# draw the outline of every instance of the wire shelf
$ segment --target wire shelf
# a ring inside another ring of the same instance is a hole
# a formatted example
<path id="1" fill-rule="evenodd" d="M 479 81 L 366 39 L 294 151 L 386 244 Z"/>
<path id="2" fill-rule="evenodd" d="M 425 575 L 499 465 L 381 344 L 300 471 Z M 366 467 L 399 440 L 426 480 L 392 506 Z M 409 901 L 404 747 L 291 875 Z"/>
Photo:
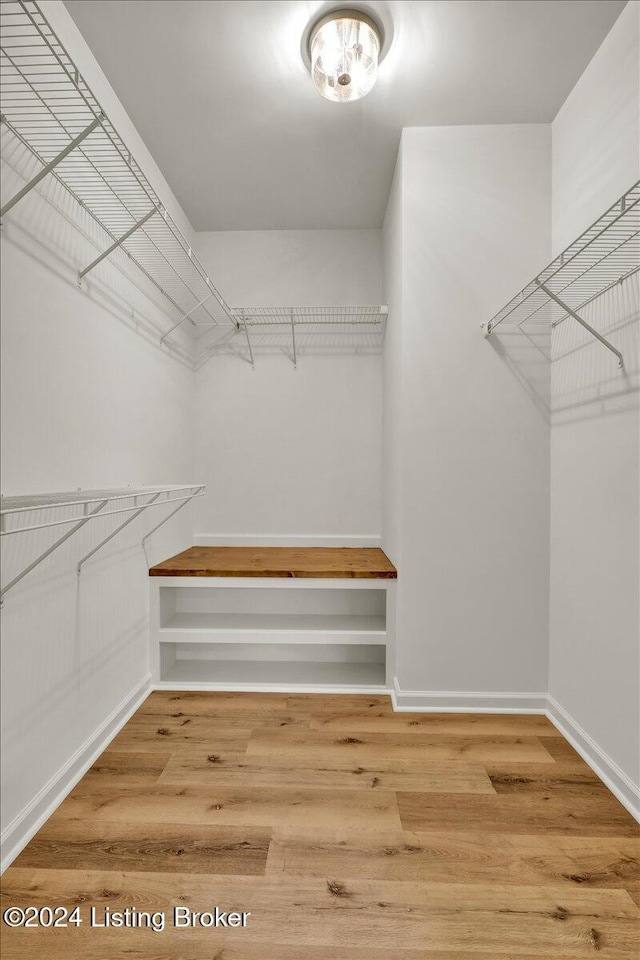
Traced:
<path id="1" fill-rule="evenodd" d="M 132 512 L 142 507 L 180 502 L 201 495 L 204 490 L 204 485 L 169 485 L 159 487 L 151 486 L 132 487 L 39 494 L 0 498 L 0 516 L 2 523 L 1 536 L 72 523 L 83 522 L 88 519 L 109 517 L 116 514 Z M 56 510 L 61 508 L 71 509 L 68 515 L 43 522 L 37 511 Z M 7 516 L 35 514 L 33 521 L 22 521 L 21 525 L 9 526 L 6 520 Z M 111 504 L 115 505 L 115 509 L 104 509 Z M 125 506 L 124 501 L 134 501 Z"/>
<path id="2" fill-rule="evenodd" d="M 0 501 L 0 531 L 3 536 L 42 530 L 67 525 L 72 525 L 33 560 L 0 589 L 0 604 L 6 594 L 91 520 L 127 515 L 124 519 L 77 562 L 76 569 L 79 577 L 85 563 L 149 508 L 178 504 L 142 538 L 142 547 L 146 554 L 146 541 L 163 525 L 195 498 L 203 495 L 206 487 L 202 484 L 133 487 L 37 494 L 24 496 L 2 497 Z M 44 517 L 40 511 L 53 511 L 55 519 Z M 18 518 L 16 523 L 7 524 L 7 518 Z M 67 515 L 59 516 L 60 509 Z"/>
<path id="3" fill-rule="evenodd" d="M 105 500 L 112 501 L 128 499 L 132 497 L 161 493 L 183 492 L 193 490 L 195 485 L 171 485 L 167 486 L 147 486 L 84 490 L 80 489 L 66 492 L 35 494 L 9 497 L 4 496 L 0 498 L 0 512 L 3 517 L 7 514 L 52 508 L 85 505 Z"/>
<path id="4" fill-rule="evenodd" d="M 578 312 L 609 289 L 640 270 L 640 180 L 597 221 L 543 270 L 490 320 L 485 329 L 485 334 L 490 334 L 500 324 L 522 326 L 526 324 L 542 324 L 553 327 L 571 315 L 571 311 Z"/>
<path id="5" fill-rule="evenodd" d="M 159 340 L 163 344 L 187 318 L 197 328 L 221 326 L 246 335 L 249 327 L 287 326 L 293 329 L 306 324 L 334 332 L 340 327 L 348 329 L 362 325 L 384 330 L 387 312 L 385 306 L 285 307 L 229 307 L 78 71 L 35 0 L 0 0 L 0 69 L 2 122 L 42 165 L 42 171 L 5 205 L 6 211 L 47 173 L 55 177 L 105 232 L 105 250 L 79 272 L 79 281 L 117 248 L 122 249 L 179 313 L 175 321 Z"/>
<path id="6" fill-rule="evenodd" d="M 250 326 L 273 325 L 342 325 L 356 324 L 379 325 L 385 322 L 388 311 L 387 306 L 342 306 L 320 307 L 313 306 L 261 307 L 249 307 L 233 308 L 232 314 L 241 326 L 245 324 Z"/>
<path id="7" fill-rule="evenodd" d="M 77 138 L 87 135 L 49 171 L 106 232 L 105 248 L 117 243 L 182 316 L 189 314 L 193 323 L 234 324 L 231 311 L 141 169 L 118 134 L 34 0 L 0 0 L 0 66 L 2 122 L 46 168 Z M 85 134 L 94 121 L 94 129 Z"/>

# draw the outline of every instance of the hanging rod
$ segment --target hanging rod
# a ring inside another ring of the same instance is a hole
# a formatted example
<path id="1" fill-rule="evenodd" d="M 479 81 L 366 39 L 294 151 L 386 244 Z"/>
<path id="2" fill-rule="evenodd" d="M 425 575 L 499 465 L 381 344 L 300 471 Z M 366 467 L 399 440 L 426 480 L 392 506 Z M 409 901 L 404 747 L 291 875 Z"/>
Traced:
<path id="1" fill-rule="evenodd" d="M 483 328 L 485 337 L 491 335 L 500 324 L 520 328 L 531 322 L 553 327 L 570 316 L 578 322 L 603 345 L 617 356 L 619 367 L 623 366 L 622 354 L 603 336 L 584 320 L 580 313 L 587 305 L 640 270 L 640 181 L 638 181 L 578 238 L 557 257 L 499 311 Z"/>
<path id="2" fill-rule="evenodd" d="M 129 513 L 134 515 L 121 524 L 80 560 L 76 568 L 79 575 L 84 563 L 147 508 L 177 503 L 181 506 L 203 494 L 206 486 L 200 485 L 174 485 L 159 487 L 122 488 L 98 491 L 77 491 L 61 493 L 2 498 L 0 514 L 0 533 L 4 536 L 73 523 L 73 527 L 60 537 L 0 590 L 0 604 L 8 591 L 12 588 L 86 524 L 93 519 Z M 49 522 L 37 522 L 13 528 L 6 528 L 6 518 L 18 514 L 31 514 L 41 509 L 82 508 L 73 510 L 75 515 Z M 134 500 L 133 506 L 120 507 L 119 503 L 124 500 Z M 116 503 L 117 509 L 103 510 L 110 503 Z"/>
<path id="3" fill-rule="evenodd" d="M 145 175 L 104 111 L 39 7 L 35 0 L 2 0 L 0 11 L 2 89 L 0 95 L 2 122 L 42 165 L 42 169 L 6 206 L 5 213 L 50 172 L 104 231 L 108 249 L 81 273 L 79 279 L 118 248 L 122 249 L 181 316 L 198 307 L 193 319 L 238 327 L 229 307 Z"/>

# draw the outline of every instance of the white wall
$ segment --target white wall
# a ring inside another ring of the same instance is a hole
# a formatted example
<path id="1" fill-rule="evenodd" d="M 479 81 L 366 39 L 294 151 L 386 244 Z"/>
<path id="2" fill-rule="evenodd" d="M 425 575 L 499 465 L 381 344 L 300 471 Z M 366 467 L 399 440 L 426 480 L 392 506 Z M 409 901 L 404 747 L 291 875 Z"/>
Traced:
<path id="1" fill-rule="evenodd" d="M 158 340 L 173 322 L 160 295 L 120 251 L 90 274 L 81 292 L 76 285 L 77 272 L 109 244 L 106 237 L 51 176 L 2 219 L 2 491 L 4 495 L 150 484 L 193 483 L 193 372 L 187 341 L 180 335 L 162 349 Z M 148 575 L 140 539 L 170 510 L 159 506 L 136 520 L 84 567 L 81 578 L 76 577 L 76 562 L 127 517 L 92 521 L 6 594 L 2 612 L 2 860 L 18 850 L 53 802 L 68 786 L 148 684 Z M 70 528 L 58 527 L 2 538 L 2 583 L 6 584 Z M 40 166 L 3 127 L 3 198 L 12 196 Z M 192 540 L 192 519 L 188 506 L 149 541 L 151 563 L 186 547 Z M 82 54 L 81 42 L 64 32 L 64 16 L 56 26 L 72 55 Z M 45 511 L 44 522 L 60 518 L 60 511 Z M 46 4 L 65 15 L 63 4 Z M 118 104 L 108 103 L 112 118 Z"/>
<path id="2" fill-rule="evenodd" d="M 26 229 L 40 223 L 44 231 L 73 233 L 73 228 L 34 193 L 4 221 L 2 244 L 2 492 L 6 495 L 144 484 L 193 483 L 192 440 L 193 370 L 156 346 L 151 346 L 116 305 L 121 289 L 108 309 L 107 284 L 81 293 L 75 284 L 76 269 L 55 257 Z M 2 616 L 2 803 L 3 855 L 21 843 L 45 807 L 66 784 L 66 768 L 75 773 L 74 756 L 86 747 L 104 722 L 148 676 L 148 575 L 140 539 L 169 509 L 161 507 L 136 520 L 86 566 L 80 580 L 76 577 L 75 563 L 126 517 L 93 521 L 6 594 Z M 3 538 L 3 583 L 7 583 L 69 528 L 61 527 Z M 192 523 L 187 506 L 150 544 L 151 560 L 169 555 L 190 544 Z M 168 320 L 131 285 L 128 301 L 162 329 Z M 84 264 L 92 259 L 95 248 L 76 233 L 76 252 Z M 115 270 L 111 277 L 114 287 L 127 282 Z M 58 519 L 60 512 L 45 512 L 44 521 Z"/>
<path id="3" fill-rule="evenodd" d="M 550 230 L 549 129 L 548 125 L 405 128 L 399 169 L 401 214 L 391 209 L 386 225 L 392 255 L 401 216 L 402 262 L 389 265 L 389 296 L 397 300 L 400 267 L 402 310 L 390 317 L 386 345 L 385 390 L 402 390 L 389 401 L 396 410 L 394 422 L 387 420 L 384 456 L 399 457 L 399 480 L 386 485 L 385 519 L 400 511 L 400 558 L 397 636 L 397 673 L 400 690 L 526 693 L 547 691 L 549 431 L 545 417 L 480 331 L 480 326 L 548 259 Z M 387 519 L 382 535 L 393 561 L 399 533 Z"/>
<path id="4" fill-rule="evenodd" d="M 574 725 L 592 741 L 590 751 L 629 798 L 640 781 L 638 692 L 640 632 L 638 606 L 640 567 L 638 559 L 640 426 L 638 415 L 639 291 L 637 276 L 592 304 L 583 315 L 625 354 L 625 371 L 618 371 L 615 357 L 569 319 L 555 331 L 552 371 L 551 514 L 551 607 L 550 694 Z M 555 255 L 593 222 L 640 177 L 639 4 L 631 1 L 622 14 L 553 122 L 553 247 Z"/>
<path id="5" fill-rule="evenodd" d="M 222 294 L 232 306 L 299 305 L 359 305 L 380 303 L 382 259 L 380 229 L 356 230 L 287 230 L 202 232 L 195 234 L 194 247 L 203 264 L 209 268 Z"/>
<path id="6" fill-rule="evenodd" d="M 208 361 L 197 373 L 196 472 L 207 484 L 207 494 L 198 506 L 196 533 L 203 543 L 240 536 L 240 542 L 281 542 L 288 537 L 294 542 L 348 542 L 367 542 L 380 536 L 381 436 L 381 357 L 365 348 L 346 350 L 340 333 L 325 351 L 300 347 L 298 369 L 293 368 L 289 333 L 274 335 L 275 348 L 265 351 L 257 346 L 255 370 L 243 359 L 244 338 L 237 338 L 240 355 L 220 355 Z M 381 232 L 376 230 L 346 231 L 277 231 L 197 234 L 196 249 L 232 305 L 305 305 L 376 304 L 381 303 Z"/>
<path id="7" fill-rule="evenodd" d="M 640 139 L 640 112 L 638 108 L 639 68 L 638 60 L 639 0 L 630 0 L 558 113 L 552 125 L 552 243 L 554 256 L 571 243 L 638 179 L 638 159 Z"/>

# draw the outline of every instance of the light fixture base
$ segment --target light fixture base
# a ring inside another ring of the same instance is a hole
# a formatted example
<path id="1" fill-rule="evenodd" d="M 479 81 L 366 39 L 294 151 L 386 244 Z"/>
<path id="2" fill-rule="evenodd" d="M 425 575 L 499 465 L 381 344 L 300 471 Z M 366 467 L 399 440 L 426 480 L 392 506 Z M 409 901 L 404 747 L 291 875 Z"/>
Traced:
<path id="1" fill-rule="evenodd" d="M 354 16 L 367 22 L 377 31 L 380 39 L 380 47 L 378 59 L 379 65 L 384 60 L 390 48 L 393 37 L 393 21 L 385 3 L 384 8 L 373 10 L 368 4 L 350 3 L 347 7 L 337 6 L 329 0 L 320 7 L 316 15 L 307 25 L 301 37 L 300 54 L 307 71 L 311 75 L 312 69 L 310 48 L 313 33 L 318 29 L 321 23 L 336 19 L 340 16 Z"/>

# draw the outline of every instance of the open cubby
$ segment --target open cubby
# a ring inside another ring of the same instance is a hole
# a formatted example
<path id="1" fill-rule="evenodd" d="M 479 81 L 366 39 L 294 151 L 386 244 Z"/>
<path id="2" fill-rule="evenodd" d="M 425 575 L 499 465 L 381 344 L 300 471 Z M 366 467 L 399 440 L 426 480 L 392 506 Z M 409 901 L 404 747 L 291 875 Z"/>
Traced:
<path id="1" fill-rule="evenodd" d="M 156 686 L 211 689 L 257 689 L 384 690 L 393 671 L 388 623 L 392 622 L 396 570 L 380 548 L 272 548 L 194 547 L 150 569 L 153 632 L 151 658 Z"/>
<path id="2" fill-rule="evenodd" d="M 385 689 L 387 682 L 389 636 L 387 629 L 389 601 L 395 581 L 383 578 L 357 579 L 317 577 L 193 576 L 152 576 L 152 660 L 156 685 L 168 687 L 282 689 L 288 687 L 331 689 Z"/>
<path id="3" fill-rule="evenodd" d="M 266 686 L 272 688 L 291 685 L 315 687 L 319 685 L 370 687 L 385 687 L 385 647 L 376 644 L 346 645 L 309 644 L 302 646 L 291 644 L 170 643 L 164 641 L 161 645 L 160 672 L 162 682 L 167 684 L 210 685 Z"/>
<path id="4" fill-rule="evenodd" d="M 300 643 L 348 644 L 353 643 L 384 644 L 386 633 L 386 599 L 384 591 L 368 589 L 270 589 L 262 587 L 218 587 L 210 589 L 160 586 L 159 621 L 160 641 L 183 642 L 253 643 L 274 644 L 280 638 L 291 644 Z"/>

